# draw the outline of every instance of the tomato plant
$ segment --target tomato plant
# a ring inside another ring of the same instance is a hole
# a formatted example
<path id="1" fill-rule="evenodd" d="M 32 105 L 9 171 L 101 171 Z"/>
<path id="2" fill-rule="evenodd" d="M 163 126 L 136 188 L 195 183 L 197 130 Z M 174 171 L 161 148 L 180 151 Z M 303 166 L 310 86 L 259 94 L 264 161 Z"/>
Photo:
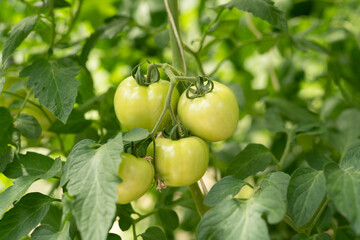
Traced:
<path id="1" fill-rule="evenodd" d="M 236 98 L 232 91 L 226 86 L 218 82 L 214 81 L 214 89 L 203 96 L 197 97 L 193 99 L 188 98 L 185 91 L 181 96 L 178 105 L 178 113 L 181 121 L 193 134 L 202 138 L 208 141 L 214 142 L 224 140 L 230 137 L 234 132 L 237 126 L 239 118 L 239 110 Z"/>
<path id="2" fill-rule="evenodd" d="M 183 138 L 179 140 L 174 140 L 163 138 L 157 138 L 155 145 L 155 167 L 159 176 L 167 186 L 186 186 L 197 182 L 204 174 L 207 168 L 209 159 L 209 151 L 205 142 L 200 138 L 192 136 L 192 137 Z M 152 145 L 150 145 L 149 150 L 150 155 L 153 155 L 154 150 Z"/>
<path id="3" fill-rule="evenodd" d="M 118 196 L 117 202 L 121 204 L 125 204 L 130 202 L 140 197 L 149 190 L 154 178 L 154 169 L 151 163 L 146 160 L 142 158 L 138 158 L 128 153 L 124 153 L 121 155 L 122 161 L 119 167 L 119 175 L 122 179 L 122 182 L 118 184 L 117 190 Z"/>
<path id="4" fill-rule="evenodd" d="M 116 91 L 114 99 L 114 105 L 116 114 L 121 124 L 126 128 L 130 130 L 136 127 L 144 128 L 150 131 L 153 129 L 165 105 L 166 96 L 170 86 L 169 82 L 161 80 L 148 86 L 140 86 L 131 75 L 121 82 Z M 176 106 L 179 96 L 177 90 L 175 90 L 171 100 L 172 108 Z M 163 119 L 160 127 L 163 127 L 170 122 L 170 115 L 168 112 Z"/>
<path id="5" fill-rule="evenodd" d="M 360 240 L 360 149 L 359 18 L 360 6 L 358 0 L 211 0 L 147 0 L 122 1 L 118 0 L 61 0 L 0 1 L 0 240 L 56 239 L 79 240 L 149 239 L 280 240 Z"/>

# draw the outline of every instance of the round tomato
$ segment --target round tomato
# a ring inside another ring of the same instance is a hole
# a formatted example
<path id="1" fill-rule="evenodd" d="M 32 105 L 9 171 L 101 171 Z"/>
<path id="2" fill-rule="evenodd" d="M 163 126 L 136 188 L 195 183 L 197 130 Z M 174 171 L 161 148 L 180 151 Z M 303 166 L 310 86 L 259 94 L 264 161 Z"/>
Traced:
<path id="1" fill-rule="evenodd" d="M 214 82 L 214 89 L 210 92 L 201 97 L 190 99 L 186 97 L 186 91 L 181 95 L 179 100 L 177 109 L 180 120 L 193 134 L 211 142 L 214 142 L 227 139 L 233 134 L 237 126 L 239 118 L 239 111 L 236 98 L 233 92 L 226 86 L 218 82 Z"/>
<path id="2" fill-rule="evenodd" d="M 142 86 L 138 85 L 134 78 L 131 76 L 121 82 L 117 89 L 114 99 L 114 105 L 116 114 L 121 124 L 129 130 L 131 130 L 136 127 L 147 129 L 151 131 L 155 125 L 161 114 L 165 105 L 166 98 L 170 85 L 168 81 L 161 80 L 148 86 Z M 175 88 L 172 95 L 171 104 L 174 110 L 175 109 L 179 96 L 179 92 Z M 170 122 L 170 115 L 168 112 L 163 119 L 160 128 L 164 126 Z"/>
<path id="3" fill-rule="evenodd" d="M 121 204 L 125 204 L 137 199 L 143 195 L 150 187 L 153 181 L 154 177 L 154 169 L 151 163 L 143 158 L 138 158 L 128 153 L 121 153 L 122 161 L 119 167 L 119 175 L 122 179 L 122 182 L 118 184 L 117 190 L 118 198 L 117 202 Z"/>
<path id="4" fill-rule="evenodd" d="M 155 168 L 160 177 L 167 186 L 183 186 L 190 185 L 198 181 L 204 174 L 207 168 L 209 159 L 209 152 L 208 147 L 204 141 L 197 137 L 193 136 L 178 140 L 174 140 L 163 138 L 157 138 L 155 141 Z M 149 149 L 148 148 L 150 155 L 153 155 L 153 144 L 150 144 Z"/>

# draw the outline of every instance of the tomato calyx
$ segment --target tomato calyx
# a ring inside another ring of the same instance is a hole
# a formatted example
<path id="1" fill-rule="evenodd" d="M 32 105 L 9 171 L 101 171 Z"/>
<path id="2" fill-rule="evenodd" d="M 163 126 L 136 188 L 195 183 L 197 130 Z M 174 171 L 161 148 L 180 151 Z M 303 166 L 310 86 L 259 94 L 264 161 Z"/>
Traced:
<path id="1" fill-rule="evenodd" d="M 164 182 L 165 181 L 162 181 L 158 176 L 156 183 L 156 191 L 157 189 L 160 193 L 162 190 L 162 189 L 166 189 L 167 187 Z"/>
<path id="2" fill-rule="evenodd" d="M 159 81 L 160 79 L 160 74 L 156 64 L 153 63 L 153 64 L 148 61 L 147 61 L 149 64 L 147 68 L 147 74 L 148 75 L 144 76 L 141 71 L 141 67 L 144 63 L 139 64 L 134 67 L 131 73 L 131 74 L 136 81 L 138 85 L 143 86 L 148 86 Z"/>
<path id="3" fill-rule="evenodd" d="M 179 121 L 177 123 L 163 130 L 162 135 L 163 137 L 172 139 L 173 140 L 178 140 L 182 138 L 185 138 L 189 136 L 189 132 L 187 128 Z"/>
<path id="4" fill-rule="evenodd" d="M 201 97 L 210 92 L 214 89 L 214 84 L 212 80 L 209 77 L 205 76 L 198 76 L 196 81 L 189 86 L 186 91 L 186 96 L 188 99 L 192 99 L 196 98 Z"/>

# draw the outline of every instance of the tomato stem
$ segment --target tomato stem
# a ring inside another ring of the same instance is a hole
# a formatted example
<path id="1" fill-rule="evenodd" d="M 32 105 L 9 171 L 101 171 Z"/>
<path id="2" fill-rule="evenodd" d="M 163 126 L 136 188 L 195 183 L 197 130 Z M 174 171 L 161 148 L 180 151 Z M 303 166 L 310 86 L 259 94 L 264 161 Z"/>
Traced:
<path id="1" fill-rule="evenodd" d="M 198 213 L 200 216 L 201 218 L 206 212 L 206 211 L 210 209 L 211 208 L 203 204 L 204 196 L 201 191 L 197 182 L 189 186 L 190 191 L 193 198 L 195 202 L 195 203 Z"/>
<path id="2" fill-rule="evenodd" d="M 291 146 L 291 142 L 293 137 L 295 133 L 295 131 L 296 130 L 292 129 L 287 132 L 287 138 L 285 148 L 282 155 L 280 160 L 277 166 L 277 170 L 280 171 L 283 167 L 283 165 L 288 154 Z"/>

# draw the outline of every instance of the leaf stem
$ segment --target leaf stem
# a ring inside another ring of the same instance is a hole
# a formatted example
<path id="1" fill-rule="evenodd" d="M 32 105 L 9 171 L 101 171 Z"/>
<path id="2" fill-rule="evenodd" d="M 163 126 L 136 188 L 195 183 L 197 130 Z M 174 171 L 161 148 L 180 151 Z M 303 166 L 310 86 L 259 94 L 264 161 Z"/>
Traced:
<path id="1" fill-rule="evenodd" d="M 157 213 L 158 213 L 158 210 L 154 210 L 154 211 L 148 213 L 144 215 L 140 215 L 140 217 L 136 219 L 134 219 L 134 223 L 137 223 L 144 219 Z"/>
<path id="2" fill-rule="evenodd" d="M 280 171 L 281 171 L 282 168 L 286 158 L 289 152 L 291 146 L 291 142 L 293 137 L 295 133 L 295 129 L 290 129 L 287 133 L 287 138 L 285 148 L 282 155 L 280 160 L 278 164 L 277 165 L 277 170 Z"/>
<path id="3" fill-rule="evenodd" d="M 50 10 L 51 24 L 51 39 L 49 48 L 48 53 L 48 54 L 49 59 L 53 52 L 53 48 L 55 43 L 56 31 L 55 15 L 54 12 L 54 1 L 56 0 L 50 0 L 49 2 L 50 6 Z"/>
<path id="4" fill-rule="evenodd" d="M 202 75 L 206 75 L 202 65 L 202 63 L 198 52 L 196 52 L 190 48 L 190 47 L 185 44 L 184 45 L 184 50 L 191 54 L 195 59 L 199 68 L 199 70 Z"/>
<path id="5" fill-rule="evenodd" d="M 79 0 L 79 3 L 77 7 L 76 11 L 74 15 L 72 14 L 71 13 L 71 18 L 69 26 L 66 32 L 62 36 L 57 42 L 57 43 L 61 43 L 71 32 L 71 31 L 73 28 L 78 17 L 79 17 L 81 8 L 83 3 L 83 0 Z"/>
<path id="6" fill-rule="evenodd" d="M 310 223 L 306 229 L 305 233 L 308 235 L 311 235 L 311 232 L 314 227 L 318 221 L 321 216 L 321 215 L 325 209 L 327 205 L 329 200 L 328 199 L 326 195 L 323 200 L 317 210 L 314 215 L 310 221 Z"/>
<path id="7" fill-rule="evenodd" d="M 136 225 L 135 227 L 136 224 L 133 220 L 132 225 L 133 239 L 136 240 L 137 238 L 136 229 Z"/>
<path id="8" fill-rule="evenodd" d="M 15 117 L 14 116 L 13 122 L 15 122 L 19 116 L 26 105 L 26 103 L 27 103 L 32 91 L 32 89 L 30 89 L 27 93 L 27 94 L 24 99 L 21 106 L 20 107 L 18 112 Z"/>
<path id="9" fill-rule="evenodd" d="M 197 211 L 200 217 L 201 217 L 211 208 L 203 204 L 204 196 L 201 191 L 197 182 L 189 186 L 190 191 L 195 203 Z"/>

